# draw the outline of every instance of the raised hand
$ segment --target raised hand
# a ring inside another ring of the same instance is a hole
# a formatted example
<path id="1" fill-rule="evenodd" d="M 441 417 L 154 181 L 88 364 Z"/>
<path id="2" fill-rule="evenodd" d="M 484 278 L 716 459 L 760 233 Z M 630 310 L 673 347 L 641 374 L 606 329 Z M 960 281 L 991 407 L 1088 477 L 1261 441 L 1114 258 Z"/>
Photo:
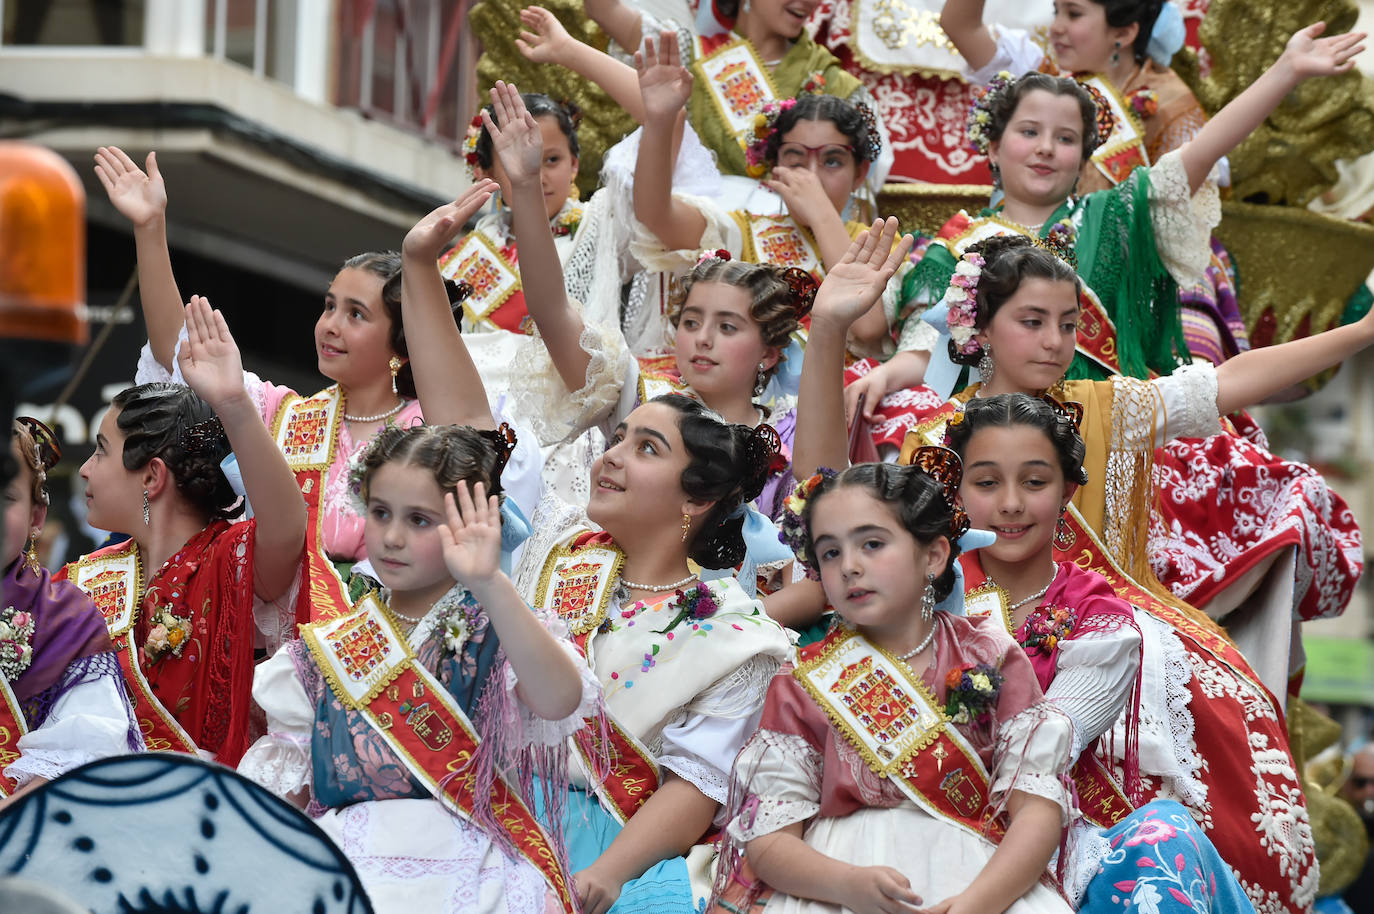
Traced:
<path id="1" fill-rule="evenodd" d="M 535 119 L 530 115 L 516 86 L 498 80 L 490 92 L 492 111 L 482 110 L 483 123 L 492 140 L 493 149 L 513 186 L 539 180 L 543 151 L 542 133 Z M 492 118 L 493 111 L 500 126 Z"/>
<path id="2" fill-rule="evenodd" d="M 1319 37 L 1326 31 L 1326 23 L 1320 21 L 1295 33 L 1290 39 L 1280 61 L 1287 63 L 1298 80 L 1347 72 L 1354 67 L 1354 58 L 1364 50 L 1363 40 L 1368 36 L 1366 32 L 1354 32 L 1323 38 Z"/>
<path id="3" fill-rule="evenodd" d="M 420 220 L 406 235 L 402 247 L 403 254 L 430 261 L 437 260 L 444 246 L 453 239 L 466 223 L 487 201 L 498 188 L 496 182 L 489 179 L 476 180 L 452 202 L 441 205 Z"/>
<path id="4" fill-rule="evenodd" d="M 887 284 L 909 252 L 914 239 L 906 235 L 894 246 L 899 231 L 896 217 L 890 217 L 885 221 L 876 221 L 853 241 L 841 261 L 828 271 L 817 293 L 813 310 L 813 319 L 824 318 L 846 326 L 865 313 L 881 296 Z"/>
<path id="5" fill-rule="evenodd" d="M 99 147 L 95 155 L 95 172 L 115 208 L 136 227 L 147 225 L 164 217 L 167 204 L 165 185 L 157 165 L 155 152 L 149 152 L 146 161 L 146 173 L 124 152 L 117 147 Z"/>
<path id="6" fill-rule="evenodd" d="M 446 524 L 441 524 L 438 530 L 446 566 L 453 577 L 471 589 L 478 590 L 500 573 L 501 533 L 498 498 L 494 495 L 487 497 L 483 483 L 477 482 L 471 495 L 466 485 L 458 485 L 456 505 L 453 493 L 445 493 Z"/>
<path id="7" fill-rule="evenodd" d="M 238 398 L 246 398 L 240 352 L 221 313 L 212 308 L 208 299 L 195 294 L 185 309 L 185 325 L 187 332 L 187 344 L 179 349 L 178 360 L 182 374 L 189 386 L 219 413 L 224 405 Z"/>
<path id="8" fill-rule="evenodd" d="M 525 58 L 535 63 L 565 65 L 568 58 L 568 49 L 572 47 L 575 41 L 555 15 L 548 10 L 538 6 L 524 8 L 520 13 L 521 24 L 529 31 L 522 31 L 514 45 Z"/>
<path id="9" fill-rule="evenodd" d="M 691 73 L 682 65 L 676 31 L 665 30 L 661 33 L 656 50 L 654 39 L 647 39 L 643 50 L 635 53 L 635 64 L 645 109 L 646 123 L 664 123 L 675 120 L 679 112 L 683 110 L 691 95 L 693 80 Z"/>

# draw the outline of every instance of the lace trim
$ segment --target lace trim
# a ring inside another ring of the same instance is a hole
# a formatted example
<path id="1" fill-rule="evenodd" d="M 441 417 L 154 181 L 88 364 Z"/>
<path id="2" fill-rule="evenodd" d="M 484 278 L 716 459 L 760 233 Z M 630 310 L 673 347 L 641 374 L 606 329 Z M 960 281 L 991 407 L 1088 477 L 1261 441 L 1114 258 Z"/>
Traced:
<path id="1" fill-rule="evenodd" d="M 629 245 L 631 254 L 649 270 L 668 273 L 690 270 L 702 250 L 729 249 L 737 255 L 742 244 L 728 214 L 710 199 L 674 191 L 672 199 L 685 203 L 700 212 L 707 224 L 696 248 L 668 250 L 657 236 L 635 218 Z"/>
<path id="2" fill-rule="evenodd" d="M 757 713 L 763 705 L 769 684 L 779 668 L 779 660 L 767 654 L 757 654 L 694 698 L 685 710 L 691 713 L 713 718 L 738 719 Z"/>
<path id="3" fill-rule="evenodd" d="M 1069 764 L 1073 725 L 1068 716 L 1047 702 L 1042 702 L 1026 708 L 998 727 L 993 756 L 989 802 L 996 815 L 1001 812 L 1011 792 L 1017 790 L 1050 800 L 1060 807 L 1062 824 L 1067 825 L 1072 804 L 1071 795 L 1064 779 Z"/>
<path id="4" fill-rule="evenodd" d="M 809 820 L 819 812 L 819 786 L 822 782 L 824 756 L 800 735 L 763 729 L 755 733 L 740 754 L 735 771 L 747 793 L 741 807 L 727 827 L 730 838 L 738 842 L 746 842 L 777 831 L 789 825 Z M 775 766 L 781 759 L 789 770 L 789 779 L 801 784 L 815 785 L 815 799 L 763 795 L 755 792 L 754 774 L 762 762 L 770 756 Z"/>
<path id="5" fill-rule="evenodd" d="M 669 769 L 694 785 L 704 795 L 720 804 L 725 804 L 729 790 L 729 777 L 713 766 L 692 756 L 674 754 L 661 756 L 657 760 L 661 767 Z"/>
<path id="6" fill-rule="evenodd" d="M 52 780 L 86 763 L 107 757 L 107 755 L 72 749 L 33 749 L 26 751 L 14 762 L 5 769 L 4 773 L 19 786 L 36 777 Z"/>
<path id="7" fill-rule="evenodd" d="M 310 786 L 312 773 L 309 738 L 302 735 L 270 733 L 253 744 L 237 766 L 238 772 L 278 796 L 286 797 Z"/>
<path id="8" fill-rule="evenodd" d="M 897 345 L 897 351 L 934 352 L 939 342 L 939 332 L 930 324 L 920 319 L 920 315 L 914 311 L 905 320 Z M 923 314 L 926 309 L 922 307 L 919 312 Z"/>
<path id="9" fill-rule="evenodd" d="M 1154 447 L 1162 447 L 1167 441 L 1179 438 L 1205 438 L 1218 433 L 1220 418 L 1217 407 L 1218 384 L 1215 365 L 1195 362 L 1181 367 L 1168 376 L 1158 379 L 1159 390 L 1165 402 L 1173 407 L 1168 412 L 1165 431 L 1155 437 Z"/>
<path id="10" fill-rule="evenodd" d="M 1102 862 L 1112 850 L 1111 843 L 1100 830 L 1079 819 L 1070 831 L 1068 860 L 1061 885 L 1066 895 L 1077 910 L 1089 884 L 1102 870 Z"/>
<path id="11" fill-rule="evenodd" d="M 630 354 L 619 330 L 584 319 L 578 345 L 590 356 L 583 387 L 569 393 L 536 328 L 520 343 L 513 360 L 525 382 L 510 391 L 510 413 L 525 418 L 538 434 L 541 445 L 548 446 L 601 422 L 615 405 L 630 371 Z M 571 306 L 581 314 L 581 307 L 574 301 Z"/>
<path id="12" fill-rule="evenodd" d="M 580 696 L 578 707 L 567 716 L 556 720 L 545 719 L 535 714 L 521 703 L 519 704 L 525 744 L 544 746 L 560 746 L 582 727 L 584 720 L 600 710 L 602 692 L 599 682 L 574 644 L 568 638 L 568 629 L 562 621 L 536 610 L 536 614 L 559 642 L 559 646 L 571 656 L 579 674 Z M 518 683 L 518 678 L 513 668 L 507 662 L 505 674 L 506 688 L 513 691 Z"/>
<path id="13" fill-rule="evenodd" d="M 1215 168 L 1196 193 L 1192 193 L 1187 173 L 1179 150 L 1173 150 L 1160 158 L 1149 170 L 1151 219 L 1160 260 L 1180 287 L 1187 288 L 1205 280 L 1205 272 L 1211 258 L 1210 239 L 1212 230 L 1220 223 L 1221 211 Z"/>
<path id="14" fill-rule="evenodd" d="M 172 373 L 156 360 L 151 350 L 151 343 L 147 342 L 141 348 L 137 364 L 134 383 L 139 385 L 148 383 L 172 381 Z"/>
<path id="15" fill-rule="evenodd" d="M 1165 793 L 1192 809 L 1206 809 L 1208 788 L 1200 779 L 1202 761 L 1197 751 L 1194 719 L 1189 708 L 1192 697 L 1190 685 L 1194 675 L 1185 646 L 1169 626 L 1149 616 L 1143 616 L 1142 629 L 1149 627 L 1156 637 L 1160 652 L 1158 666 L 1154 673 L 1162 687 L 1163 708 L 1158 706 L 1159 697 L 1154 688 L 1142 696 L 1139 725 L 1142 750 L 1148 743 L 1168 751 L 1171 770 L 1149 771 L 1142 751 L 1142 774 L 1160 776 L 1165 786 Z M 1114 746 L 1125 746 L 1124 732 L 1119 720 L 1111 741 Z"/>
<path id="16" fill-rule="evenodd" d="M 545 561 L 556 545 L 568 538 L 577 528 L 585 528 L 590 524 L 583 509 L 568 503 L 553 493 L 545 493 L 541 498 L 531 519 L 532 536 L 526 543 L 515 571 L 514 578 L 517 590 L 524 599 L 532 605 Z"/>

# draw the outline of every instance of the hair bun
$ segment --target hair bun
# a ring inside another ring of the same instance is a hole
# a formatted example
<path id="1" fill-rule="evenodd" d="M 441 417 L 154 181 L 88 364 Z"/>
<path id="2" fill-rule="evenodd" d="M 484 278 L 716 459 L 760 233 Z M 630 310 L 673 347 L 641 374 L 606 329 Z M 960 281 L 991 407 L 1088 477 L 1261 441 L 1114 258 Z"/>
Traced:
<path id="1" fill-rule="evenodd" d="M 781 278 L 791 290 L 794 310 L 798 320 L 809 314 L 812 309 L 818 289 L 818 285 L 811 273 L 796 267 L 788 267 L 782 273 Z"/>
<path id="2" fill-rule="evenodd" d="M 773 472 L 775 459 L 780 455 L 782 446 L 780 437 L 775 429 L 767 423 L 762 423 L 751 431 L 744 443 L 743 460 L 745 476 L 741 488 L 741 502 L 746 503 L 751 502 L 759 496 Z"/>
<path id="3" fill-rule="evenodd" d="M 496 430 L 478 430 L 478 434 L 491 444 L 495 452 L 496 460 L 493 470 L 494 491 L 499 490 L 500 486 L 500 478 L 509 461 L 511 455 L 517 446 L 518 438 L 515 431 L 508 423 L 502 422 Z"/>

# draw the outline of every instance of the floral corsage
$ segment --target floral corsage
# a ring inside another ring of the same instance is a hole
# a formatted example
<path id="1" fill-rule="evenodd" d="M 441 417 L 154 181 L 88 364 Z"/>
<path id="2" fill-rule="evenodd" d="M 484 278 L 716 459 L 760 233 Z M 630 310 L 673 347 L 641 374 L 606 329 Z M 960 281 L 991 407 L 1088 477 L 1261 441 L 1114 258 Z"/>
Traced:
<path id="1" fill-rule="evenodd" d="M 971 251 L 963 255 L 957 265 L 943 300 L 948 307 L 947 322 L 950 334 L 960 352 L 970 355 L 978 352 L 981 346 L 974 338 L 977 315 L 977 287 L 985 261 L 979 253 Z"/>
<path id="2" fill-rule="evenodd" d="M 583 206 L 575 205 L 566 208 L 556 216 L 551 227 L 555 237 L 572 236 L 577 232 L 583 217 Z"/>
<path id="3" fill-rule="evenodd" d="M 699 581 L 695 586 L 685 591 L 679 589 L 674 593 L 678 604 L 678 613 L 664 629 L 657 631 L 658 634 L 666 634 L 680 623 L 689 618 L 697 620 L 709 618 L 717 612 L 720 608 L 708 584 Z"/>
<path id="4" fill-rule="evenodd" d="M 191 616 L 176 616 L 168 608 L 158 608 L 151 617 L 152 626 L 148 633 L 144 648 L 150 662 L 157 662 L 170 653 L 174 657 L 180 657 L 190 636 L 191 630 Z"/>
<path id="5" fill-rule="evenodd" d="M 1131 94 L 1130 103 L 1132 110 L 1141 118 L 1149 118 L 1155 115 L 1159 109 L 1159 100 L 1157 92 L 1148 88 L 1143 88 Z"/>
<path id="6" fill-rule="evenodd" d="M 26 611 L 18 611 L 11 605 L 0 612 L 0 672 L 9 682 L 16 679 L 32 664 L 33 652 L 31 643 L 35 627 L 33 615 Z"/>
<path id="7" fill-rule="evenodd" d="M 952 669 L 947 673 L 945 682 L 947 692 L 945 712 L 955 724 L 962 724 L 972 722 L 982 725 L 988 724 L 997 702 L 1004 679 L 998 668 L 987 664 L 964 664 Z"/>
<path id="8" fill-rule="evenodd" d="M 1037 652 L 1047 656 L 1053 652 L 1060 641 L 1070 636 L 1073 630 L 1076 620 L 1071 610 L 1060 607 L 1041 607 L 1028 617 L 1025 624 L 1027 636 L 1022 643 L 1024 649 L 1029 652 Z"/>
<path id="9" fill-rule="evenodd" d="M 463 648 L 469 639 L 472 629 L 472 612 L 471 601 L 463 599 L 467 592 L 461 585 L 456 585 L 440 599 L 437 605 L 439 610 L 437 627 L 442 633 L 443 650 L 456 656 Z"/>

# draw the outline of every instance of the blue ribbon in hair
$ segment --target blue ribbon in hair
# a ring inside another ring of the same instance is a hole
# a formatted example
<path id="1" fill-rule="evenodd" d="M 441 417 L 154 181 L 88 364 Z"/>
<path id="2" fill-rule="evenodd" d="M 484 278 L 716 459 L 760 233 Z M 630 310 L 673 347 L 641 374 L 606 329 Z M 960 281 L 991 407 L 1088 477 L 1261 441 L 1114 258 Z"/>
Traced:
<path id="1" fill-rule="evenodd" d="M 531 525 L 513 499 L 505 498 L 501 502 L 500 513 L 502 523 L 501 534 L 501 568 L 504 573 L 511 576 L 515 561 L 515 553 L 526 541 L 532 533 Z"/>
<path id="2" fill-rule="evenodd" d="M 939 334 L 939 338 L 931 355 L 925 374 L 925 385 L 937 393 L 943 399 L 947 399 L 953 394 L 963 367 L 953 362 L 949 355 L 950 330 L 947 322 L 949 306 L 943 300 L 922 314 L 920 319 L 935 328 Z"/>
<path id="3" fill-rule="evenodd" d="M 1147 46 L 1147 55 L 1162 67 L 1168 67 L 1176 54 L 1183 47 L 1186 37 L 1186 29 L 1181 11 L 1175 2 L 1164 3 L 1152 29 Z"/>
<path id="4" fill-rule="evenodd" d="M 703 569 L 701 579 L 707 581 L 736 576 L 741 587 L 748 596 L 753 597 L 757 592 L 757 566 L 794 559 L 791 550 L 779 540 L 779 529 L 771 520 L 749 504 L 741 504 L 726 517 L 727 521 L 743 517 L 741 532 L 746 547 L 745 557 L 738 573 L 731 569 Z"/>
<path id="5" fill-rule="evenodd" d="M 242 478 L 242 474 L 235 454 L 231 451 L 220 463 L 220 469 L 233 492 L 243 501 L 244 519 L 250 519 L 255 515 L 246 495 L 246 489 Z"/>
<path id="6" fill-rule="evenodd" d="M 955 581 L 950 594 L 935 606 L 935 610 L 949 613 L 959 616 L 965 615 L 965 579 L 960 562 L 956 559 L 952 561 Z M 965 553 L 991 545 L 996 541 L 996 534 L 991 531 L 970 528 L 958 541 L 961 552 Z"/>

